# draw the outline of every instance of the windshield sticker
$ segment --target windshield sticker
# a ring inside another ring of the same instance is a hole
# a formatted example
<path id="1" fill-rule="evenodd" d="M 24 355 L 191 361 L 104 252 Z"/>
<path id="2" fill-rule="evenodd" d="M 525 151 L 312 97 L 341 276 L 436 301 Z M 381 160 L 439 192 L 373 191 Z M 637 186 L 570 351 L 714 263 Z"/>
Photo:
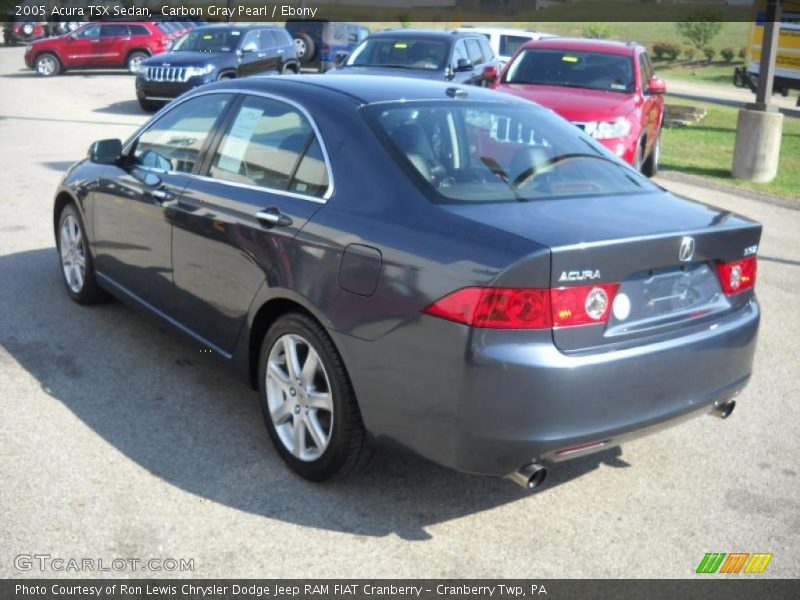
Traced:
<path id="1" fill-rule="evenodd" d="M 213 39 L 213 35 L 209 34 L 204 34 L 203 37 L 204 40 L 209 40 Z"/>
<path id="2" fill-rule="evenodd" d="M 394 44 L 394 48 L 402 49 L 406 49 L 408 46 L 408 44 L 404 42 L 397 42 Z"/>
<path id="3" fill-rule="evenodd" d="M 565 55 L 561 57 L 563 62 L 577 63 L 579 58 L 575 56 L 571 56 Z"/>
<path id="4" fill-rule="evenodd" d="M 623 90 L 623 91 L 627 89 L 627 86 L 624 84 L 616 83 L 612 83 L 610 86 L 611 89 L 616 90 Z"/>
<path id="5" fill-rule="evenodd" d="M 234 173 L 239 173 L 244 156 L 255 129 L 263 114 L 263 110 L 253 108 L 243 107 L 234 122 L 228 135 L 218 163 L 218 167 Z"/>

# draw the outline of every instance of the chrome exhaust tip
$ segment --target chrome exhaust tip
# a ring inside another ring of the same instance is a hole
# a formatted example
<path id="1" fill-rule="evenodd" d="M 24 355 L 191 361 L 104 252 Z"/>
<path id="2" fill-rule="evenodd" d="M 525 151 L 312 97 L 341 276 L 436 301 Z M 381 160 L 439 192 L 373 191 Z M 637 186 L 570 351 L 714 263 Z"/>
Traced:
<path id="1" fill-rule="evenodd" d="M 547 468 L 542 465 L 536 463 L 532 463 L 518 470 L 507 477 L 511 480 L 527 490 L 532 490 L 541 486 L 544 482 L 547 476 Z"/>
<path id="2" fill-rule="evenodd" d="M 726 419 L 731 415 L 735 408 L 736 404 L 735 400 L 730 400 L 714 406 L 712 410 L 712 414 L 722 419 Z"/>

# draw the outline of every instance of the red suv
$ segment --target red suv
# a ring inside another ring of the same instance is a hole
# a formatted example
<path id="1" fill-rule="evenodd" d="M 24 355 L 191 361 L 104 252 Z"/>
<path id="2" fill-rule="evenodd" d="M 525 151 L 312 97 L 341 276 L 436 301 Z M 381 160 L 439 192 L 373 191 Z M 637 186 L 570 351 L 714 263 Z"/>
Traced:
<path id="1" fill-rule="evenodd" d="M 552 110 L 573 123 L 646 175 L 653 176 L 657 173 L 660 150 L 660 135 L 664 109 L 665 82 L 654 75 L 653 68 L 644 48 L 636 43 L 560 38 L 554 38 L 529 42 L 523 45 L 507 65 L 494 88 L 534 101 Z"/>
<path id="2" fill-rule="evenodd" d="M 88 23 L 69 34 L 35 41 L 27 46 L 25 52 L 25 64 L 42 76 L 53 76 L 71 68 L 107 68 L 124 67 L 133 73 L 141 61 L 152 55 L 165 51 L 169 43 L 169 38 L 162 29 L 152 22 L 105 22 L 101 23 Z"/>

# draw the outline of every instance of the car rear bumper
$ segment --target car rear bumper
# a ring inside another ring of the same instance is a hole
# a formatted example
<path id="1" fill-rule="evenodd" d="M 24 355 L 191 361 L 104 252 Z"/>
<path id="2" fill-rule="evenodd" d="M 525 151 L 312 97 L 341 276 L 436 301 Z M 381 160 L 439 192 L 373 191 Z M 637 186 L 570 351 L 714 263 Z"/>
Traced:
<path id="1" fill-rule="evenodd" d="M 742 390 L 750 376 L 760 314 L 755 299 L 740 310 L 719 321 L 678 337 L 611 351 L 607 349 L 565 354 L 553 345 L 551 333 L 514 330 L 473 330 L 458 324 L 423 315 L 374 343 L 339 335 L 334 338 L 344 354 L 367 428 L 378 441 L 391 439 L 439 463 L 458 470 L 486 475 L 507 475 L 534 461 L 559 461 L 593 452 L 709 411 Z M 584 448 L 570 452 L 565 450 L 589 444 Z"/>

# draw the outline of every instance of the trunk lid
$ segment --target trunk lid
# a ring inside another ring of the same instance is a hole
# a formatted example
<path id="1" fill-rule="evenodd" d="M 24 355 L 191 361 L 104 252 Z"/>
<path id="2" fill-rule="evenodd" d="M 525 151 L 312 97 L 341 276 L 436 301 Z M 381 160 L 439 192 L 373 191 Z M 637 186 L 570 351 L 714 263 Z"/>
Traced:
<path id="1" fill-rule="evenodd" d="M 550 287 L 555 288 L 610 283 L 620 283 L 608 322 L 553 329 L 554 342 L 562 351 L 574 351 L 612 344 L 619 346 L 644 337 L 668 337 L 725 316 L 748 301 L 753 292 L 745 292 L 729 297 L 722 292 L 716 267 L 718 263 L 739 260 L 756 252 L 761 232 L 760 224 L 723 210 L 677 197 L 662 190 L 650 193 L 610 197 L 566 198 L 515 203 L 444 205 L 448 210 L 547 246 L 551 252 Z M 526 282 L 505 280 L 496 284 L 523 287 Z M 521 273 L 522 269 L 512 268 L 508 273 Z M 688 256 L 686 246 L 692 246 Z"/>

